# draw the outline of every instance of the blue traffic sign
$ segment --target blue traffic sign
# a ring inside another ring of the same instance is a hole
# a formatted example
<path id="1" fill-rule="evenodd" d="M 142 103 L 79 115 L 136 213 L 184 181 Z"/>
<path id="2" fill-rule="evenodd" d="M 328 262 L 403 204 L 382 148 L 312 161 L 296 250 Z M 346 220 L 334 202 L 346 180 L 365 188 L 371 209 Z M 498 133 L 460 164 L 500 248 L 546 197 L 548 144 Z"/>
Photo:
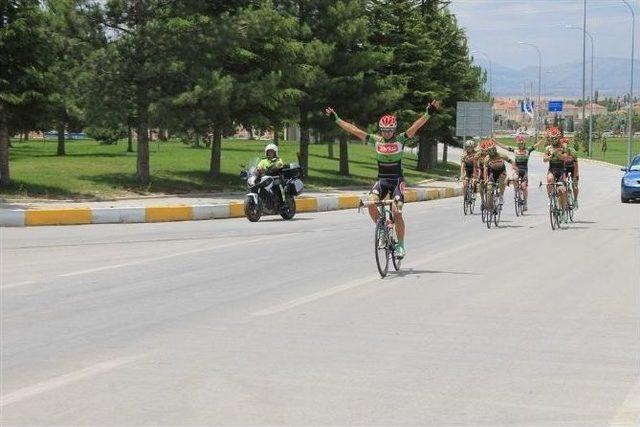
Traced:
<path id="1" fill-rule="evenodd" d="M 548 104 L 548 111 L 551 112 L 562 112 L 563 110 L 563 101 L 549 101 Z"/>

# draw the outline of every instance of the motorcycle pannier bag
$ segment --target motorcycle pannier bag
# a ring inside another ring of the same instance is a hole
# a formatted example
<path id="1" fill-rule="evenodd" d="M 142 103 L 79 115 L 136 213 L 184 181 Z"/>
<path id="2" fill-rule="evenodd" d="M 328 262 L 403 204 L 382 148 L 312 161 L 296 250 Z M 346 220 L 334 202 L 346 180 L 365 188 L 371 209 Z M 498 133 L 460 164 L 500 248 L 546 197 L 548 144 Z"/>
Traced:
<path id="1" fill-rule="evenodd" d="M 300 195 L 302 193 L 304 186 L 302 180 L 301 180 L 297 178 L 293 179 L 288 182 L 288 189 L 290 194 L 294 196 Z"/>

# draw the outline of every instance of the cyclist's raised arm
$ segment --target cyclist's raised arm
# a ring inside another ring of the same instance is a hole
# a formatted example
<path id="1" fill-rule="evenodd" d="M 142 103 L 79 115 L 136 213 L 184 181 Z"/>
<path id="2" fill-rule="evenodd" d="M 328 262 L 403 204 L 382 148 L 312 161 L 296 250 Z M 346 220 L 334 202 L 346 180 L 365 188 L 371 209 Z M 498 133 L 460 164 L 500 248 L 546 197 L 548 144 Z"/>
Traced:
<path id="1" fill-rule="evenodd" d="M 356 126 L 339 118 L 335 111 L 330 107 L 325 108 L 325 114 L 330 118 L 340 127 L 344 130 L 351 134 L 355 136 L 362 141 L 365 142 L 367 138 L 367 133 Z"/>
<path id="2" fill-rule="evenodd" d="M 429 113 L 430 109 L 438 110 L 441 104 L 440 101 L 433 100 L 432 102 L 428 104 L 427 108 L 425 113 L 413 123 L 409 129 L 405 132 L 408 138 L 413 138 L 418 131 L 428 120 L 430 116 Z"/>
<path id="3" fill-rule="evenodd" d="M 496 139 L 494 138 L 493 140 L 497 146 L 508 151 L 512 152 L 514 151 L 513 148 L 506 145 L 502 143 Z"/>

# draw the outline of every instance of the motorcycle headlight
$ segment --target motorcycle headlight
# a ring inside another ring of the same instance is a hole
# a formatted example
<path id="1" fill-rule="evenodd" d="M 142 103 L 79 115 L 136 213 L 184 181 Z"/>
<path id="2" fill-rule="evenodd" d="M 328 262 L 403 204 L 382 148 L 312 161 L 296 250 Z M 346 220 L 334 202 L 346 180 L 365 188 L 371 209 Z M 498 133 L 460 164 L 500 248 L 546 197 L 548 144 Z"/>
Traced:
<path id="1" fill-rule="evenodd" d="M 248 185 L 250 186 L 254 186 L 255 185 L 256 177 L 254 176 L 250 176 L 252 177 L 249 177 L 248 181 Z"/>

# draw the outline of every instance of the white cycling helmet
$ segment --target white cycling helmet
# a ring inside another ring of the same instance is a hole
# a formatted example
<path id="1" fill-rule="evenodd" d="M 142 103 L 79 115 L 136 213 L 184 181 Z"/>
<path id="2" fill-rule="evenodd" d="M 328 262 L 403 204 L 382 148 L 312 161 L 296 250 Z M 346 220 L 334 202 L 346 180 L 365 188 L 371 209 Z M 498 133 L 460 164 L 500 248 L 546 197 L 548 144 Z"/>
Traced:
<path id="1" fill-rule="evenodd" d="M 273 150 L 275 152 L 276 158 L 278 155 L 278 146 L 274 144 L 269 144 L 265 147 L 264 151 L 265 155 L 266 156 L 269 150 Z"/>
<path id="2" fill-rule="evenodd" d="M 472 139 L 468 139 L 470 140 L 465 141 L 464 146 L 465 149 L 470 150 L 475 148 L 477 144 L 475 143 L 477 142 Z"/>

